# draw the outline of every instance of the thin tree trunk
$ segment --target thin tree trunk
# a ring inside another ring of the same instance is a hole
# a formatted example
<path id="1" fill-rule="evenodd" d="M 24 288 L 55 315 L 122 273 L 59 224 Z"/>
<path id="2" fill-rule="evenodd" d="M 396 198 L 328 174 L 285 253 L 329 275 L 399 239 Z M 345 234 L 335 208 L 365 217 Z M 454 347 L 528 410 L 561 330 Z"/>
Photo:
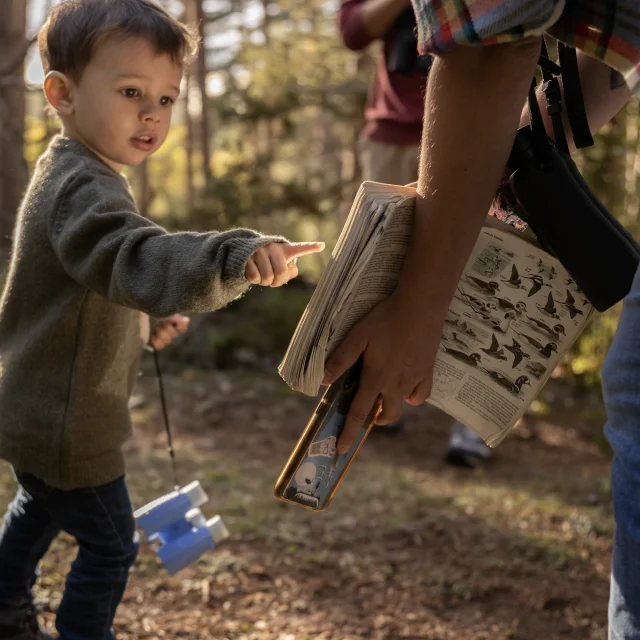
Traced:
<path id="1" fill-rule="evenodd" d="M 28 170 L 24 157 L 24 144 L 25 92 L 23 84 L 24 60 L 27 51 L 26 28 L 26 0 L 1 0 L 0 5 L 0 202 L 0 259 L 4 260 L 11 245 L 11 235 L 16 213 L 28 180 Z"/>
<path id="2" fill-rule="evenodd" d="M 211 148 L 211 131 L 212 129 L 210 121 L 209 104 L 206 86 L 207 73 L 206 62 L 205 15 L 201 0 L 194 0 L 199 34 L 201 42 L 197 62 L 197 80 L 201 95 L 202 108 L 201 119 L 201 140 L 203 159 L 203 167 L 205 178 L 205 183 L 207 187 L 211 186 L 213 179 L 211 168 L 212 157 Z"/>
<path id="3" fill-rule="evenodd" d="M 135 171 L 137 179 L 137 193 L 136 198 L 139 211 L 143 216 L 148 217 L 149 209 L 153 196 L 150 187 L 148 172 L 148 160 L 146 160 L 136 167 Z"/>
<path id="4" fill-rule="evenodd" d="M 193 120 L 189 112 L 191 84 L 191 74 L 187 74 L 185 81 L 184 118 L 185 118 L 186 134 L 185 148 L 186 154 L 186 177 L 187 214 L 194 210 L 196 197 L 195 193 L 194 176 L 193 156 L 194 148 L 194 133 Z"/>

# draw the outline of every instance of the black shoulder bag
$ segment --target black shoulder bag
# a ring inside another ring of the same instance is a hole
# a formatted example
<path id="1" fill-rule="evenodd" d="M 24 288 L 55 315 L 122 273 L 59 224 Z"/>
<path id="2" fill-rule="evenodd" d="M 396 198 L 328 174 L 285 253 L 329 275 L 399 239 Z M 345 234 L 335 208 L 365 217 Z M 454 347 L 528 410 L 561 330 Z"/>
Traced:
<path id="1" fill-rule="evenodd" d="M 583 101 L 575 50 L 558 43 L 559 65 L 549 59 L 544 44 L 540 61 L 548 112 L 552 120 L 555 142 L 547 136 L 535 92 L 536 83 L 534 79 L 528 98 L 530 125 L 519 129 L 508 163 L 509 179 L 501 188 L 500 195 L 520 218 L 527 222 L 544 248 L 557 257 L 595 308 L 603 312 L 627 295 L 640 262 L 640 247 L 631 235 L 598 199 L 580 174 L 569 154 L 561 114 L 562 108 L 560 87 L 557 76 L 562 75 L 564 100 L 576 148 L 593 145 Z"/>

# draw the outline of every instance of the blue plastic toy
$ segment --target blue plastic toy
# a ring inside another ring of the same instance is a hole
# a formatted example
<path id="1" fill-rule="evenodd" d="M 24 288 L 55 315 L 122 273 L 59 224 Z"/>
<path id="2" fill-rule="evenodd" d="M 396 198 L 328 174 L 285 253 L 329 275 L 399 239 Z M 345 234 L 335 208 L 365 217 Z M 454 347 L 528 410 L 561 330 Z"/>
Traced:
<path id="1" fill-rule="evenodd" d="M 134 514 L 136 521 L 150 542 L 158 541 L 162 544 L 157 549 L 157 554 L 168 572 L 172 575 L 194 562 L 208 549 L 212 549 L 220 542 L 229 537 L 229 533 L 219 515 L 207 521 L 198 507 L 209 499 L 197 480 L 186 486 L 162 497 L 137 510 Z"/>

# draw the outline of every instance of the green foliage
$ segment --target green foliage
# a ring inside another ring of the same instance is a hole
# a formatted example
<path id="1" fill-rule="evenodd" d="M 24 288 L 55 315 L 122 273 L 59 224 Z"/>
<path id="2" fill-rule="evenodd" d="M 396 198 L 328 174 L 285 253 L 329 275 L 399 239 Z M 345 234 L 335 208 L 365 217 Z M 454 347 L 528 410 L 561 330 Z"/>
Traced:
<path id="1" fill-rule="evenodd" d="M 210 163 L 214 180 L 206 187 L 198 174 L 198 197 L 187 217 L 190 226 L 199 229 L 239 225 L 258 226 L 267 218 L 280 222 L 282 216 L 318 217 L 335 216 L 355 176 L 353 158 L 356 139 L 362 124 L 369 71 L 357 69 L 356 56 L 342 45 L 338 34 L 335 15 L 319 0 L 306 3 L 286 1 L 268 5 L 269 18 L 251 32 L 243 31 L 236 56 L 230 63 L 211 69 L 209 79 L 218 90 L 206 105 L 214 133 Z M 172 166 L 174 174 L 184 175 L 186 161 L 182 161 L 187 132 L 183 129 L 181 135 L 166 143 L 179 149 L 170 157 L 180 161 Z M 153 202 L 152 214 L 161 216 L 168 226 L 184 224 L 185 220 L 179 213 L 171 213 L 164 205 L 166 199 Z M 198 150 L 199 124 L 196 117 L 194 147 Z M 155 188 L 159 177 L 155 173 L 151 178 Z M 154 162 L 163 163 L 163 157 L 158 155 Z M 168 191 L 169 183 L 163 183 L 163 190 Z"/>

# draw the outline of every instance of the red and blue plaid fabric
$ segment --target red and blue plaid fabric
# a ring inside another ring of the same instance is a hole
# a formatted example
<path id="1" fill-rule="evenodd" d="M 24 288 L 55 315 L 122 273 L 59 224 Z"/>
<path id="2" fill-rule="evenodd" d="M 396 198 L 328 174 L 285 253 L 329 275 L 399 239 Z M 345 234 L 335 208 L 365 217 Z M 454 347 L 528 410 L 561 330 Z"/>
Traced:
<path id="1" fill-rule="evenodd" d="M 417 17 L 421 53 L 437 54 L 447 52 L 459 46 L 497 44 L 546 33 L 599 59 L 621 72 L 634 92 L 640 92 L 640 0 L 412 0 Z"/>

